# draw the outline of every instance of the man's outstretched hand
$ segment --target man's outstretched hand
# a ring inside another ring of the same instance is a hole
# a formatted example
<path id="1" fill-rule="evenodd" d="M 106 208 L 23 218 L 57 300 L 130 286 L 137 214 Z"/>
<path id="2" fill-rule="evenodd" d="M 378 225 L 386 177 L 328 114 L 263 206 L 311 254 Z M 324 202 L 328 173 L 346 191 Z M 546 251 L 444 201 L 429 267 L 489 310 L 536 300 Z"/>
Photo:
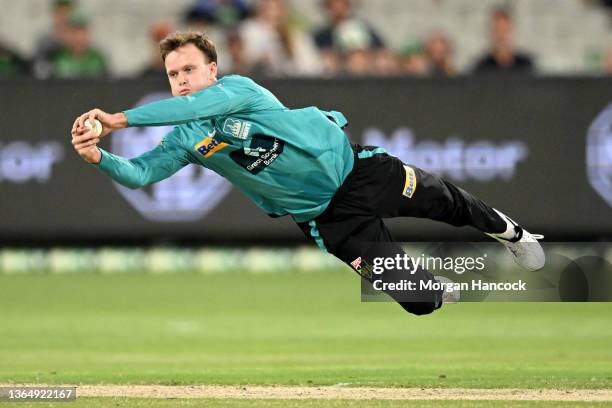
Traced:
<path id="1" fill-rule="evenodd" d="M 127 127 L 128 122 L 126 116 L 122 113 L 110 114 L 99 109 L 94 109 L 77 117 L 74 123 L 71 131 L 73 147 L 83 159 L 89 163 L 98 164 L 101 159 L 101 153 L 97 146 L 101 138 L 116 130 Z M 84 126 L 85 120 L 89 120 L 91 124 L 96 119 L 102 124 L 102 133 L 94 136 L 93 129 Z"/>
<path id="2" fill-rule="evenodd" d="M 110 114 L 99 109 L 93 109 L 77 117 L 72 128 L 72 133 L 79 132 L 85 129 L 84 122 L 88 119 L 92 124 L 95 119 L 100 121 L 102 125 L 102 131 L 100 138 L 104 137 L 113 131 L 127 127 L 128 122 L 126 117 L 122 112 L 114 114 Z"/>

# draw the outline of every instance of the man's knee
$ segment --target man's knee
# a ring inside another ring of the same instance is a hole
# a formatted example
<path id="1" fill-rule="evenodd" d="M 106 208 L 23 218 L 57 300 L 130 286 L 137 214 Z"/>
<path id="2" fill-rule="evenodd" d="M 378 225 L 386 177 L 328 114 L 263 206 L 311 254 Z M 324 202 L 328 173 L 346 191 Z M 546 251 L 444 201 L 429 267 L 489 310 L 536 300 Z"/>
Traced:
<path id="1" fill-rule="evenodd" d="M 437 304 L 436 302 L 397 302 L 408 312 L 420 316 L 430 314 L 434 311 L 440 308 L 441 304 Z"/>

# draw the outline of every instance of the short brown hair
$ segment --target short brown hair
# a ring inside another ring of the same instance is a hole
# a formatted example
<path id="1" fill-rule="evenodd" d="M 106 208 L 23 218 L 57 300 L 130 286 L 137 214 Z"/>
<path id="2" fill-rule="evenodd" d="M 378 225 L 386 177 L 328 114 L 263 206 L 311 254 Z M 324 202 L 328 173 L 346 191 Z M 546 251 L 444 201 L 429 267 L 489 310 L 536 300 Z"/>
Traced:
<path id="1" fill-rule="evenodd" d="M 159 44 L 162 59 L 165 61 L 168 54 L 178 48 L 191 43 L 195 45 L 205 55 L 209 62 L 213 62 L 217 63 L 217 52 L 214 43 L 202 32 L 193 31 L 181 32 L 177 31 L 166 36 Z"/>

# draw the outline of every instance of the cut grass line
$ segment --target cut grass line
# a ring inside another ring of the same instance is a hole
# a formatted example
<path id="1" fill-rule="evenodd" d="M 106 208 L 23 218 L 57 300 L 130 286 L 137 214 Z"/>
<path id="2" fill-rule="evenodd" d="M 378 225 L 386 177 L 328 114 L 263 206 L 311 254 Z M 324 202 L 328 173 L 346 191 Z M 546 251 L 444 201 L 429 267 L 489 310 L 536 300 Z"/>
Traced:
<path id="1" fill-rule="evenodd" d="M 358 400 L 368 399 L 385 400 L 493 400 L 528 401 L 612 401 L 612 390 L 608 389 L 593 390 L 579 389 L 480 389 L 458 388 L 385 388 L 363 387 L 329 386 L 307 387 L 299 386 L 211 385 L 174 386 L 152 385 L 77 385 L 77 397 L 128 397 L 151 398 L 193 398 L 232 399 L 335 399 Z M 14 384 L 0 384 L 0 386 L 18 386 Z M 21 386 L 40 386 L 42 385 L 25 384 Z"/>

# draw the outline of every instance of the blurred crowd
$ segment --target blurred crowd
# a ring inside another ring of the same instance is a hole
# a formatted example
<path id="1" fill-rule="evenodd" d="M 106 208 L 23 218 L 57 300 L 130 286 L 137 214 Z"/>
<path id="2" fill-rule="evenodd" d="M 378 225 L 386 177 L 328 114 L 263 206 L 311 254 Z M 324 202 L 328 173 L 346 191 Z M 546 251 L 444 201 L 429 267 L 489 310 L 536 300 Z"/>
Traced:
<path id="1" fill-rule="evenodd" d="M 205 31 L 217 45 L 219 57 L 219 69 L 222 74 L 232 73 L 276 77 L 299 76 L 399 76 L 448 77 L 460 74 L 490 75 L 535 73 L 535 57 L 515 47 L 513 14 L 510 8 L 498 8 L 491 10 L 488 27 L 483 27 L 483 32 L 488 32 L 489 49 L 475 61 L 468 72 L 458 72 L 453 61 L 454 47 L 452 33 L 433 31 L 399 49 L 389 47 L 373 25 L 356 13 L 354 0 L 321 0 L 320 5 L 326 24 L 311 30 L 299 16 L 292 13 L 285 0 L 196 0 L 182 15 L 181 21 L 158 21 L 148 28 L 151 45 L 151 61 L 137 76 L 146 77 L 158 77 L 166 74 L 157 48 L 159 41 L 172 31 L 189 29 Z M 53 0 L 50 10 L 52 24 L 48 33 L 41 37 L 32 56 L 24 57 L 4 45 L 0 37 L 0 77 L 19 75 L 30 75 L 40 79 L 53 78 L 86 78 L 111 76 L 105 54 L 95 47 L 90 27 L 92 19 L 80 10 L 77 0 Z M 601 57 L 601 74 L 612 74 L 612 49 Z"/>

